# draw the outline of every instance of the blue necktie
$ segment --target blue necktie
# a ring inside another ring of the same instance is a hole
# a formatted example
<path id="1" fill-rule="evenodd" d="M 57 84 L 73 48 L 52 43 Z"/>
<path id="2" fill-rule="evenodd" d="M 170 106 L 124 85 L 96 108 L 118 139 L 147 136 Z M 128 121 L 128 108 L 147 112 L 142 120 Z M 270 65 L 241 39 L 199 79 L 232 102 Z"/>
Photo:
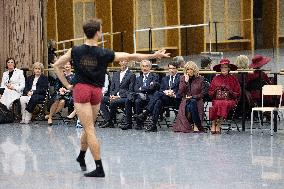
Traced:
<path id="1" fill-rule="evenodd" d="M 147 77 L 148 76 L 144 75 L 143 82 L 143 86 L 146 86 L 147 81 Z"/>

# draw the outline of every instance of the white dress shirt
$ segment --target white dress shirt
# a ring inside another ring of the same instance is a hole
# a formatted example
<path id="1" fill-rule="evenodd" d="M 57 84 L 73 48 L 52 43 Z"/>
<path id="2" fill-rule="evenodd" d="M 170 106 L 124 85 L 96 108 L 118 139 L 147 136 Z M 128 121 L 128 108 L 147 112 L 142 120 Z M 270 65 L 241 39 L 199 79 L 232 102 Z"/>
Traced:
<path id="1" fill-rule="evenodd" d="M 170 75 L 170 77 L 168 85 L 170 87 L 172 87 L 172 86 L 170 86 L 171 80 L 172 78 L 172 85 L 174 84 L 174 79 L 175 81 L 176 74 L 173 76 Z"/>
<path id="2" fill-rule="evenodd" d="M 31 90 L 34 91 L 36 90 L 36 85 L 38 81 L 39 77 L 35 77 L 33 81 L 32 88 Z"/>
<path id="3" fill-rule="evenodd" d="M 120 72 L 120 82 L 121 84 L 122 80 L 124 77 L 128 69 L 127 67 L 126 70 Z"/>

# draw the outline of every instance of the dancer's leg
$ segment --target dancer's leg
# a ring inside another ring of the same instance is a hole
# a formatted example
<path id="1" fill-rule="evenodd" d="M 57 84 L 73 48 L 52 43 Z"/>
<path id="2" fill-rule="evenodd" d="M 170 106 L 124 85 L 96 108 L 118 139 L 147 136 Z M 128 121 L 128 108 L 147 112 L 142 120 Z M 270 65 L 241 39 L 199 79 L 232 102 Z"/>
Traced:
<path id="1" fill-rule="evenodd" d="M 94 121 L 95 120 L 94 115 L 97 115 L 99 110 L 100 104 L 92 106 L 90 103 L 75 103 L 75 106 L 77 114 L 84 129 L 87 141 L 88 146 L 90 149 L 92 155 L 96 163 L 96 170 L 93 171 L 89 173 L 85 174 L 85 176 L 90 177 L 103 177 L 105 176 L 102 165 L 101 160 L 100 151 L 100 147 L 99 143 L 95 134 Z M 82 141 L 84 138 L 81 141 L 82 144 Z"/>

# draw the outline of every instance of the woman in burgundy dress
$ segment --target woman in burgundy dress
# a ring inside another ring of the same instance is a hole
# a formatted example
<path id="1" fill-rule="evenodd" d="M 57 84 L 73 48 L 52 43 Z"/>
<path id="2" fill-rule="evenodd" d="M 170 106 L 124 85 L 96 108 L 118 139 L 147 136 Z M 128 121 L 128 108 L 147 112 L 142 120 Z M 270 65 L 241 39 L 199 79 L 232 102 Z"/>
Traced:
<path id="1" fill-rule="evenodd" d="M 261 70 L 262 66 L 263 66 L 271 61 L 271 58 L 266 57 L 259 55 L 255 55 L 255 56 L 252 60 L 252 62 L 249 66 L 249 68 L 257 69 L 253 72 L 255 73 L 248 74 L 246 82 L 246 88 L 250 95 L 251 99 L 250 98 L 252 105 L 251 103 L 252 107 L 259 105 L 257 106 L 261 106 L 262 90 L 263 85 L 271 85 L 272 83 L 268 76 L 265 72 Z M 271 104 L 272 100 L 272 98 L 270 97 L 266 97 L 265 100 L 266 103 Z"/>
<path id="2" fill-rule="evenodd" d="M 212 69 L 218 72 L 221 72 L 221 74 L 215 76 L 212 81 L 209 88 L 209 94 L 212 99 L 212 106 L 209 110 L 209 117 L 212 121 L 211 134 L 221 134 L 221 128 L 220 126 L 224 119 L 226 119 L 230 109 L 234 107 L 237 103 L 238 99 L 240 96 L 240 86 L 237 78 L 229 73 L 231 69 L 231 71 L 237 70 L 237 66 L 229 63 L 231 62 L 227 59 L 221 59 L 220 63 L 214 66 Z"/>
<path id="3" fill-rule="evenodd" d="M 185 133 L 193 131 L 194 132 L 204 132 L 202 125 L 204 114 L 204 105 L 203 101 L 204 91 L 204 83 L 203 85 L 204 77 L 199 75 L 199 70 L 197 66 L 194 62 L 190 61 L 185 64 L 184 69 L 184 74 L 181 78 L 179 86 L 179 92 L 182 97 L 182 101 L 180 105 L 176 121 L 174 124 L 173 129 L 176 132 L 185 132 Z"/>

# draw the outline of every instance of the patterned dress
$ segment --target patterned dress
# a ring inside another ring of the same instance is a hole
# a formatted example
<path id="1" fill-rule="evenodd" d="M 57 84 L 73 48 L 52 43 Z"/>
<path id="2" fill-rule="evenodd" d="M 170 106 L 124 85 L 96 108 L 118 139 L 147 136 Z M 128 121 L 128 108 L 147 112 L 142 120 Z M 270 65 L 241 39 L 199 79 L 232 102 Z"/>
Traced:
<path id="1" fill-rule="evenodd" d="M 55 91 L 56 91 L 53 98 L 54 101 L 61 100 L 65 100 L 65 107 L 73 107 L 73 102 L 72 91 L 68 92 L 67 92 L 63 95 L 60 94 L 59 89 L 63 87 L 65 88 L 59 79 L 57 78 L 55 82 Z M 68 82 L 72 85 L 75 83 L 75 75 L 76 74 L 72 73 L 68 75 L 65 74 L 65 76 Z"/>

